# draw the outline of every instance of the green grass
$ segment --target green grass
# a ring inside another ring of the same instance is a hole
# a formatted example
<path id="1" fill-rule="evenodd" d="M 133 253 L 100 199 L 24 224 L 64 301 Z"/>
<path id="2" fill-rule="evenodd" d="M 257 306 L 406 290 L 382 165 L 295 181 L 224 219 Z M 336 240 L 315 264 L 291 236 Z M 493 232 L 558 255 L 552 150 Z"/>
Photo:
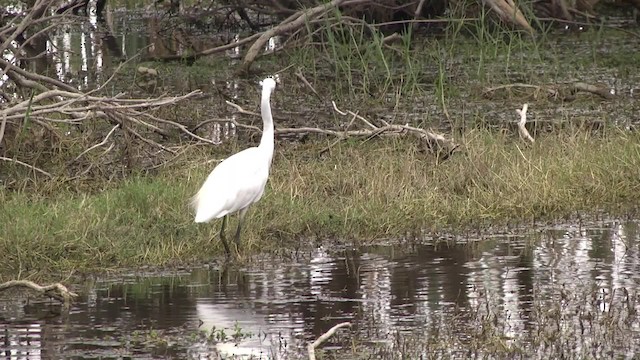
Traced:
<path id="1" fill-rule="evenodd" d="M 399 42 L 383 45 L 384 34 L 352 19 L 353 24 L 326 21 L 320 29 L 307 24 L 315 33 L 307 45 L 260 58 L 255 67 L 267 74 L 286 69 L 273 101 L 278 126 L 337 128 L 346 120 L 333 114 L 328 101 L 335 100 L 340 108 L 352 110 L 376 123 L 380 120 L 440 129 L 445 119 L 465 150 L 440 164 L 411 139 L 347 141 L 334 146 L 328 155 L 317 154 L 333 140 L 312 137 L 306 144 L 282 142 L 277 150 L 272 175 L 265 196 L 250 212 L 242 237 L 246 253 L 298 246 L 300 239 L 324 239 L 335 236 L 343 242 L 387 239 L 428 230 L 451 230 L 555 218 L 593 210 L 627 211 L 640 200 L 640 136 L 608 125 L 596 133 L 576 124 L 598 121 L 630 126 L 638 107 L 626 98 L 604 102 L 590 94 L 581 94 L 571 104 L 525 92 L 502 92 L 487 100 L 482 93 L 486 87 L 522 82 L 534 85 L 560 84 L 578 79 L 596 84 L 600 79 L 625 77 L 632 84 L 637 56 L 629 48 L 629 37 L 600 27 L 585 31 L 582 38 L 551 37 L 547 28 L 535 39 L 479 21 L 451 21 L 443 36 L 419 39 L 410 31 L 402 34 Z M 147 265 L 168 265 L 202 261 L 222 254 L 217 235 L 219 223 L 195 225 L 188 203 L 214 165 L 207 160 L 229 156 L 229 147 L 188 147 L 177 130 L 166 140 L 147 132 L 143 134 L 181 151 L 166 167 L 141 174 L 140 169 L 167 159 L 115 136 L 116 147 L 104 157 L 100 148 L 75 161 L 79 152 L 101 141 L 112 125 L 88 121 L 83 132 L 57 127 L 61 135 L 69 130 L 70 136 L 53 136 L 32 123 L 20 133 L 8 128 L 3 141 L 7 154 L 60 176 L 50 182 L 34 176 L 24 168 L 1 162 L 0 219 L 11 219 L 0 226 L 0 275 L 53 271 L 88 271 Z M 192 127 L 207 118 L 230 116 L 231 110 L 222 100 L 232 99 L 250 111 L 257 108 L 256 78 L 232 79 L 225 58 L 206 57 L 187 67 L 182 64 L 143 64 L 159 71 L 159 89 L 182 93 L 200 88 L 212 97 L 157 110 L 156 115 Z M 553 125 L 543 125 L 532 147 L 495 129 L 504 129 L 525 101 L 531 104 L 531 119 Z M 135 85 L 135 64 L 131 64 L 106 91 L 115 94 L 124 91 L 150 97 Z M 301 72 L 320 94 L 318 99 L 293 72 Z M 604 49 L 601 44 L 616 41 L 623 45 L 616 51 Z M 84 173 L 72 181 L 63 177 Z"/>
<path id="2" fill-rule="evenodd" d="M 416 143 L 407 139 L 388 139 L 365 142 L 347 141 L 334 146 L 328 156 L 317 156 L 324 142 L 283 146 L 277 149 L 271 178 L 265 196 L 249 213 L 243 236 L 244 252 L 249 253 L 298 246 L 299 239 L 323 239 L 336 236 L 343 243 L 392 238 L 426 230 L 445 230 L 559 218 L 581 212 L 600 210 L 619 212 L 632 209 L 640 199 L 640 136 L 611 129 L 604 133 L 593 134 L 582 130 L 567 130 L 559 134 L 539 136 L 535 145 L 527 146 L 516 138 L 482 129 L 475 129 L 464 134 L 462 141 L 466 150 L 441 163 L 421 151 Z M 208 224 L 194 224 L 188 202 L 213 166 L 206 151 L 194 150 L 186 153 L 173 165 L 152 176 L 136 175 L 120 182 L 96 184 L 96 193 L 79 195 L 69 184 L 49 184 L 47 192 L 1 191 L 0 219 L 11 219 L 0 228 L 0 253 L 5 254 L 0 273 L 11 274 L 44 271 L 90 271 L 149 265 L 173 265 L 208 260 L 221 254 L 221 246 L 216 237 L 220 221 Z"/>

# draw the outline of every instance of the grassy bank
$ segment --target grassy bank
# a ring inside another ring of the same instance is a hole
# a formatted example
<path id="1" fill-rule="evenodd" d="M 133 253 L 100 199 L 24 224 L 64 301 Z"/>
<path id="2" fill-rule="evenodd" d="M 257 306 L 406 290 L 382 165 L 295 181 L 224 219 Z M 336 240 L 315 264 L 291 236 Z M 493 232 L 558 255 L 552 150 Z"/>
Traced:
<path id="1" fill-rule="evenodd" d="M 301 239 L 324 239 L 335 236 L 339 242 L 364 241 L 402 236 L 422 230 L 444 230 L 459 227 L 478 227 L 561 217 L 581 212 L 600 210 L 615 212 L 627 211 L 637 205 L 640 197 L 640 136 L 611 129 L 596 133 L 575 129 L 539 136 L 534 146 L 526 146 L 516 138 L 493 131 L 474 129 L 466 132 L 460 140 L 466 150 L 439 164 L 410 139 L 371 140 L 367 142 L 344 142 L 333 147 L 329 155 L 318 156 L 319 150 L 328 144 L 321 141 L 304 144 L 283 144 L 277 147 L 271 179 L 265 197 L 250 211 L 243 235 L 246 253 L 299 246 Z M 120 182 L 94 183 L 91 192 L 79 194 L 72 183 L 49 183 L 28 191 L 0 192 L 0 219 L 10 219 L 0 230 L 0 273 L 15 277 L 18 272 L 88 270 L 114 269 L 122 266 L 165 265 L 206 260 L 221 254 L 222 249 L 218 240 L 211 241 L 221 223 L 194 224 L 188 202 L 214 165 L 211 159 L 220 159 L 235 150 L 229 147 L 223 150 L 198 147 L 184 152 L 181 159 L 153 174 L 141 174 Z"/>
<path id="2" fill-rule="evenodd" d="M 640 196 L 640 135 L 616 128 L 634 127 L 639 107 L 632 97 L 638 60 L 636 38 L 592 27 L 580 37 L 541 36 L 534 39 L 498 29 L 450 25 L 443 37 L 429 37 L 419 42 L 409 33 L 391 46 L 383 45 L 381 33 L 369 38 L 364 30 L 351 26 L 318 33 L 320 43 L 306 48 L 291 48 L 260 59 L 261 75 L 279 72 L 284 80 L 272 99 L 277 126 L 340 128 L 346 118 L 336 117 L 328 100 L 372 120 L 439 129 L 454 127 L 454 135 L 464 150 L 441 164 L 411 139 L 379 139 L 347 141 L 334 146 L 320 157 L 319 152 L 335 139 L 311 139 L 304 143 L 282 141 L 277 147 L 271 179 L 264 197 L 250 212 L 243 234 L 244 252 L 273 251 L 334 237 L 340 242 L 389 239 L 431 231 L 498 226 L 510 223 L 559 218 L 581 212 L 624 212 L 636 207 Z M 221 221 L 195 225 L 188 203 L 217 161 L 248 145 L 210 147 L 185 145 L 176 159 L 150 173 L 134 173 L 140 169 L 165 162 L 167 154 L 131 144 L 129 137 L 113 135 L 115 147 L 108 157 L 96 149 L 76 162 L 76 156 L 104 139 L 112 124 L 95 123 L 80 131 L 60 125 L 66 136 L 47 138 L 34 126 L 22 126 L 20 131 L 4 137 L 8 155 L 69 179 L 33 181 L 29 168 L 3 163 L 0 194 L 0 273 L 13 277 L 31 272 L 114 269 L 125 266 L 182 264 L 210 259 L 223 251 L 216 235 Z M 208 96 L 184 105 L 162 107 L 156 115 L 192 128 L 206 119 L 231 117 L 233 110 L 222 100 L 232 99 L 247 109 L 256 110 L 258 93 L 255 79 L 236 80 L 228 70 L 228 58 L 202 58 L 194 64 L 152 64 L 159 72 L 160 92 L 169 89 L 178 94 L 201 88 Z M 546 85 L 559 86 L 579 80 L 594 84 L 619 79 L 617 99 L 605 101 L 591 94 L 578 94 L 572 101 L 547 95 Z M 538 121 L 535 145 L 528 145 L 503 130 L 516 119 L 515 109 L 530 103 L 530 120 Z M 135 65 L 116 78 L 114 92 L 140 93 L 135 81 Z M 161 139 L 150 131 L 143 134 L 179 149 L 185 139 L 176 131 Z M 530 84 L 541 88 L 509 89 L 486 93 L 486 89 L 515 83 Z M 313 90 L 294 74 L 295 68 L 313 85 Z M 596 133 L 587 128 L 595 123 L 601 128 Z M 67 171 L 66 166 L 71 163 L 78 168 Z M 238 119 L 248 124 L 248 115 Z M 213 136 L 201 129 L 203 137 Z"/>

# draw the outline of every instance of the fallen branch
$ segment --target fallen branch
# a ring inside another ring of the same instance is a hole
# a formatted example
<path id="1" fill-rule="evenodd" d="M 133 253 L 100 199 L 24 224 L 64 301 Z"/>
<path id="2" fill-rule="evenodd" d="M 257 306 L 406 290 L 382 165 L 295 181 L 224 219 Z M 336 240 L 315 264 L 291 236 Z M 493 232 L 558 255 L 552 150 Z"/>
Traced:
<path id="1" fill-rule="evenodd" d="M 528 108 L 528 104 L 525 103 L 522 108 L 521 110 L 516 108 L 516 112 L 520 115 L 520 120 L 517 124 L 518 126 L 518 130 L 521 137 L 533 143 L 535 142 L 534 138 L 532 137 L 528 131 L 525 126 L 527 119 L 527 115 L 526 115 Z"/>
<path id="2" fill-rule="evenodd" d="M 11 162 L 27 167 L 46 176 L 50 178 L 54 177 L 49 173 L 35 166 L 26 163 L 16 159 L 13 159 L 5 157 L 0 157 L 0 160 Z"/>
<path id="3" fill-rule="evenodd" d="M 599 96 L 606 99 L 613 99 L 615 96 L 615 91 L 605 86 L 601 86 L 593 85 L 581 82 L 577 82 L 571 85 L 574 93 L 579 91 L 588 92 Z"/>
<path id="4" fill-rule="evenodd" d="M 483 4 L 489 5 L 490 8 L 495 11 L 502 21 L 516 25 L 525 30 L 532 35 L 536 33 L 513 0 L 484 0 Z"/>
<path id="5" fill-rule="evenodd" d="M 445 158 L 451 155 L 459 146 L 454 142 L 439 134 L 419 128 L 414 127 L 407 124 L 403 125 L 390 124 L 382 120 L 383 126 L 377 126 L 367 119 L 356 113 L 349 110 L 345 111 L 339 109 L 333 100 L 332 102 L 333 108 L 340 115 L 353 117 L 347 127 L 343 130 L 324 129 L 311 127 L 287 128 L 276 128 L 274 132 L 276 135 L 283 136 L 301 134 L 319 134 L 337 137 L 339 141 L 350 137 L 364 137 L 368 139 L 378 136 L 387 135 L 399 135 L 410 134 L 427 143 L 430 149 L 443 149 L 446 155 Z M 228 105 L 236 109 L 239 113 L 252 116 L 259 117 L 260 115 L 254 112 L 246 110 L 234 103 L 226 101 Z M 232 119 L 226 121 L 232 122 L 235 126 L 255 131 L 261 131 L 258 127 L 241 124 Z M 359 120 L 369 128 L 367 129 L 361 129 L 349 130 L 355 119 Z M 329 150 L 331 146 L 320 151 L 323 153 Z M 338 140 L 332 144 L 336 144 Z"/>
<path id="6" fill-rule="evenodd" d="M 309 344 L 307 348 L 309 360 L 315 360 L 316 358 L 315 353 L 315 349 L 330 338 L 332 336 L 341 328 L 344 327 L 351 326 L 351 323 L 347 322 L 343 322 L 336 325 L 323 334 L 317 339 L 312 343 Z"/>
<path id="7" fill-rule="evenodd" d="M 63 285 L 59 283 L 55 283 L 47 286 L 42 286 L 28 280 L 13 280 L 0 284 L 0 292 L 15 287 L 21 287 L 30 289 L 35 291 L 42 295 L 44 295 L 62 302 L 67 308 L 78 295 L 75 293 L 70 291 Z"/>
<path id="8" fill-rule="evenodd" d="M 3 114 L 2 120 L 0 124 L 0 144 L 1 144 L 3 139 L 6 125 L 7 119 L 6 114 Z"/>
<path id="9" fill-rule="evenodd" d="M 606 99 L 613 99 L 615 96 L 615 91 L 604 85 L 594 85 L 582 82 L 574 82 L 576 83 L 548 85 L 536 85 L 520 83 L 508 84 L 487 88 L 483 92 L 484 97 L 489 97 L 499 90 L 508 90 L 516 88 L 530 89 L 534 89 L 533 97 L 537 98 L 539 93 L 546 93 L 554 99 L 567 100 L 573 100 L 576 93 L 580 91 L 594 94 Z"/>
<path id="10" fill-rule="evenodd" d="M 100 143 L 96 144 L 85 150 L 75 158 L 72 162 L 72 163 L 77 161 L 79 159 L 84 155 L 90 151 L 106 144 L 109 138 L 114 132 L 116 129 L 120 127 L 120 124 L 118 124 L 114 126 Z"/>
<path id="11" fill-rule="evenodd" d="M 331 2 L 325 3 L 309 9 L 299 11 L 278 25 L 262 33 L 252 45 L 247 52 L 241 65 L 236 72 L 238 74 L 244 74 L 248 73 L 253 62 L 260 54 L 269 40 L 271 38 L 296 29 L 302 27 L 306 23 L 316 17 L 324 13 L 341 5 L 346 0 L 332 0 Z"/>
<path id="12" fill-rule="evenodd" d="M 560 92 L 556 89 L 552 87 L 548 86 L 544 86 L 521 83 L 516 83 L 512 84 L 508 84 L 487 88 L 483 92 L 483 96 L 490 97 L 499 90 L 510 90 L 514 88 L 534 89 L 534 98 L 537 98 L 539 93 L 546 93 L 550 96 L 554 98 L 560 98 Z"/>

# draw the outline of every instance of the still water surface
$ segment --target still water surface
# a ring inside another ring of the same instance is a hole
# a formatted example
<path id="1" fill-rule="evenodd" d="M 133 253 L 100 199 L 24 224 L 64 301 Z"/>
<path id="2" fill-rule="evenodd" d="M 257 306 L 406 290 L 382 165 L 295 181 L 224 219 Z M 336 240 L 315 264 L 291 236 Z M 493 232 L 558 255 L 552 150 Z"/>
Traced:
<path id="1" fill-rule="evenodd" d="M 466 238 L 430 239 L 424 242 L 342 249 L 319 248 L 281 258 L 262 259 L 245 268 L 224 270 L 213 266 L 161 275 L 138 274 L 76 285 L 83 295 L 68 313 L 54 306 L 16 304 L 15 300 L 0 302 L 0 359 L 76 358 L 217 358 L 222 354 L 251 355 L 266 359 L 300 359 L 306 344 L 339 322 L 350 321 L 354 327 L 343 330 L 322 348 L 329 353 L 349 347 L 353 341 L 373 347 L 391 349 L 398 346 L 397 338 L 401 333 L 425 336 L 447 329 L 456 340 L 451 342 L 448 355 L 463 351 L 481 317 L 492 318 L 505 344 L 527 339 L 545 326 L 536 314 L 545 309 L 561 309 L 558 318 L 565 333 L 580 332 L 578 336 L 565 338 L 574 349 L 598 346 L 597 330 L 584 329 L 585 314 L 606 314 L 611 306 L 638 295 L 640 275 L 640 259 L 637 221 L 605 220 L 579 224 L 574 223 L 486 236 L 479 240 Z M 622 357 L 632 357 L 640 339 L 640 324 L 636 315 L 627 319 L 630 331 L 624 345 L 616 349 Z"/>

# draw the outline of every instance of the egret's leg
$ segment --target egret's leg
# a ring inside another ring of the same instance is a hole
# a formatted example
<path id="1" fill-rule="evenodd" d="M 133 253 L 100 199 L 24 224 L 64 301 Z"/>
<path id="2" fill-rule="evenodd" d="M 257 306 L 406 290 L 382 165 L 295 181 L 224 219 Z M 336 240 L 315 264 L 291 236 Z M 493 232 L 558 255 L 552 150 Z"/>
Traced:
<path id="1" fill-rule="evenodd" d="M 239 213 L 238 224 L 235 236 L 236 251 L 239 253 L 240 249 L 240 239 L 241 229 L 245 215 L 248 210 L 248 207 L 247 207 L 239 211 Z"/>
<path id="2" fill-rule="evenodd" d="M 229 245 L 228 245 L 225 233 L 227 220 L 228 216 L 226 214 L 223 218 L 222 224 L 220 232 L 220 238 L 222 242 L 227 257 L 229 257 L 230 253 Z"/>

